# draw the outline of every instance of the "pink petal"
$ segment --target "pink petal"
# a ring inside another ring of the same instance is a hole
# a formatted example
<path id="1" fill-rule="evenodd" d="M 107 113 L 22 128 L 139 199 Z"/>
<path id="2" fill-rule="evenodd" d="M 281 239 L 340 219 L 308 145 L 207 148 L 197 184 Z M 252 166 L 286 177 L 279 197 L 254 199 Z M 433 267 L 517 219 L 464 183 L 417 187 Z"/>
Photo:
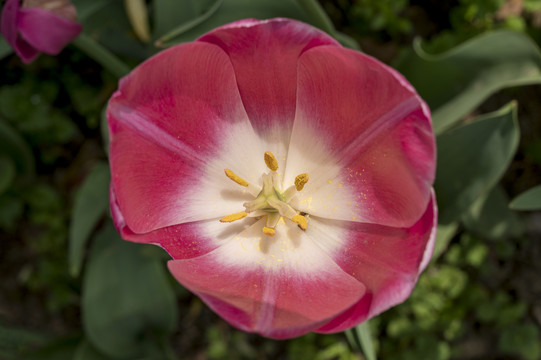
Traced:
<path id="1" fill-rule="evenodd" d="M 49 11 L 39 8 L 24 8 L 20 9 L 17 18 L 17 27 L 22 37 L 32 46 L 36 49 L 47 54 L 56 55 L 70 42 L 79 35 L 82 29 L 81 25 L 77 23 L 59 16 Z"/>
<path id="2" fill-rule="evenodd" d="M 19 36 L 16 40 L 15 50 L 17 54 L 25 64 L 28 64 L 35 60 L 40 54 L 41 52 L 33 47 L 33 46 L 20 37 Z"/>
<path id="3" fill-rule="evenodd" d="M 193 222 L 161 228 L 147 233 L 141 234 L 134 233 L 127 225 L 123 216 L 119 209 L 115 194 L 111 187 L 110 195 L 111 199 L 111 210 L 115 226 L 123 239 L 135 242 L 144 243 L 149 243 L 158 245 L 165 249 L 172 258 L 177 259 L 191 258 L 203 255 L 215 249 L 219 244 L 207 238 L 203 238 L 199 236 L 202 226 L 205 227 L 205 222 Z M 211 225 L 221 225 L 218 221 L 210 219 Z M 216 233 L 216 236 L 220 236 L 220 230 L 224 231 L 222 226 Z M 238 230 L 235 226 L 228 230 Z"/>
<path id="4" fill-rule="evenodd" d="M 301 335 L 320 327 L 330 319 L 351 306 L 361 298 L 365 291 L 364 286 L 341 270 L 318 246 L 310 242 L 306 235 L 293 224 L 281 224 L 288 228 L 276 233 L 276 238 L 267 237 L 262 240 L 261 231 L 264 222 L 260 221 L 249 228 L 245 232 L 221 239 L 223 245 L 215 250 L 198 258 L 169 261 L 169 269 L 178 281 L 202 298 L 212 309 L 229 322 L 240 329 L 275 338 L 287 338 Z M 293 248 L 281 253 L 280 248 L 289 246 L 282 244 L 292 238 L 286 232 L 298 234 L 298 249 Z M 253 250 L 255 245 L 259 246 L 264 250 Z M 262 241 L 270 242 L 265 245 Z"/>
<path id="5" fill-rule="evenodd" d="M 6 40 L 15 51 L 19 57 L 23 60 L 24 63 L 29 63 L 39 56 L 39 51 L 34 48 L 23 39 L 18 37 L 17 18 L 19 10 L 19 0 L 8 0 L 2 8 L 1 27 L 1 31 Z"/>
<path id="6" fill-rule="evenodd" d="M 368 224 L 350 222 L 348 230 L 346 248 L 339 252 L 334 253 L 333 258 L 342 269 L 353 276 L 366 286 L 367 292 L 364 298 L 345 312 L 317 330 L 326 333 L 342 331 L 352 327 L 402 302 L 409 296 L 415 285 L 418 277 L 429 261 L 434 247 L 435 233 L 437 222 L 437 210 L 433 192 L 430 201 L 425 212 L 419 221 L 409 228 L 400 229 Z M 327 231 L 332 233 L 332 226 L 341 226 L 331 222 Z"/>
<path id="7" fill-rule="evenodd" d="M 206 43 L 190 43 L 175 47 L 161 53 L 142 64 L 121 81 L 120 87 L 111 100 L 108 107 L 108 117 L 111 139 L 110 159 L 113 179 L 113 188 L 119 208 L 123 215 L 126 223 L 135 233 L 142 233 L 185 222 L 220 217 L 232 212 L 242 211 L 242 203 L 250 198 L 239 191 L 239 186 L 226 178 L 222 169 L 242 166 L 247 171 L 239 171 L 239 176 L 244 176 L 249 169 L 252 176 L 261 176 L 252 170 L 265 167 L 263 161 L 250 160 L 250 156 L 262 157 L 263 152 L 256 154 L 246 150 L 245 146 L 252 150 L 258 150 L 260 145 L 255 136 L 244 111 L 235 83 L 235 76 L 228 58 L 220 48 Z M 213 165 L 224 154 L 231 154 L 227 144 L 236 148 L 229 157 Z M 247 181 L 256 180 L 248 176 Z"/>
<path id="8" fill-rule="evenodd" d="M 291 137 L 287 176 L 294 176 L 288 169 L 306 167 L 312 164 L 331 162 L 341 166 L 340 174 L 329 174 L 329 185 L 322 180 L 318 187 L 313 186 L 305 195 L 321 202 L 311 202 L 312 208 L 305 208 L 308 213 L 328 218 L 366 222 L 398 227 L 408 227 L 417 221 L 427 207 L 435 170 L 435 143 L 427 107 L 405 80 L 393 70 L 367 56 L 345 48 L 322 46 L 311 49 L 303 54 L 299 61 L 297 114 Z M 349 189 L 353 192 L 336 195 L 340 209 L 333 215 L 333 207 L 325 208 L 329 194 L 338 191 L 341 187 Z M 315 145 L 326 150 L 323 154 L 314 152 Z M 307 173 L 319 171 L 315 167 Z M 339 177 L 331 184 L 334 175 Z M 320 134 L 316 138 L 309 134 Z"/>
<path id="9" fill-rule="evenodd" d="M 19 9 L 19 0 L 7 0 L 2 8 L 1 20 L 0 24 L 1 26 L 1 32 L 5 39 L 10 44 L 12 48 L 15 48 L 17 35 L 17 13 Z"/>
<path id="10" fill-rule="evenodd" d="M 297 65 L 298 57 L 305 51 L 311 48 L 322 45 L 334 45 L 339 46 L 337 42 L 326 34 L 312 27 L 297 21 L 286 19 L 273 19 L 268 21 L 244 20 L 221 27 L 203 36 L 198 40 L 220 46 L 229 56 L 233 65 L 239 90 L 247 113 L 257 134 L 264 138 L 275 136 L 275 141 L 287 144 L 295 113 Z M 276 134 L 275 129 L 278 124 L 283 132 Z"/>

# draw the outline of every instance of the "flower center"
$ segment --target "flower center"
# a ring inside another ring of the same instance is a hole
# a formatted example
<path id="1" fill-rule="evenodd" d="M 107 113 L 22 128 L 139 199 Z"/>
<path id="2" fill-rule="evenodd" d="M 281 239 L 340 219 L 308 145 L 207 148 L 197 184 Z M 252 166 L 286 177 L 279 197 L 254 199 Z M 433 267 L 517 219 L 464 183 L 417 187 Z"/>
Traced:
<path id="1" fill-rule="evenodd" d="M 302 230 L 306 230 L 307 226 L 307 219 L 306 214 L 298 211 L 291 205 L 297 202 L 297 193 L 301 191 L 308 180 L 308 174 L 304 173 L 299 175 L 295 178 L 294 184 L 282 192 L 280 177 L 276 172 L 278 169 L 278 162 L 272 153 L 268 151 L 264 153 L 264 160 L 270 171 L 262 175 L 262 187 L 249 183 L 237 175 L 229 169 L 225 169 L 225 173 L 228 178 L 240 185 L 248 188 L 248 192 L 254 196 L 254 200 L 244 203 L 245 211 L 225 216 L 219 221 L 224 222 L 232 222 L 247 217 L 257 217 L 261 218 L 266 216 L 266 226 L 262 228 L 264 234 L 270 236 L 274 236 L 276 226 L 282 217 L 284 217 L 296 223 Z"/>

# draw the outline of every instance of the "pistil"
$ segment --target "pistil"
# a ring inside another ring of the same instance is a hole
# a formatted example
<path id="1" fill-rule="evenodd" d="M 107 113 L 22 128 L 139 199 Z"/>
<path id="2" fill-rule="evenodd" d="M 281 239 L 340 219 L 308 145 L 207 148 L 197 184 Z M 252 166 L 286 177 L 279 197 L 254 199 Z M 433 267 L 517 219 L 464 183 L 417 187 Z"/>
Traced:
<path id="1" fill-rule="evenodd" d="M 244 203 L 245 211 L 223 217 L 220 222 L 232 222 L 247 217 L 260 217 L 267 216 L 266 226 L 263 227 L 262 232 L 268 236 L 274 236 L 276 231 L 275 228 L 282 216 L 287 218 L 298 225 L 300 229 L 307 230 L 307 218 L 302 214 L 291 206 L 289 202 L 296 197 L 296 194 L 302 190 L 308 181 L 308 174 L 304 173 L 297 176 L 294 182 L 294 186 L 290 186 L 287 190 L 282 193 L 281 190 L 280 175 L 276 172 L 278 169 L 278 162 L 275 157 L 270 151 L 266 151 L 264 155 L 264 161 L 271 172 L 262 175 L 262 188 L 257 192 L 257 186 L 250 184 L 229 169 L 225 169 L 225 173 L 228 178 L 240 185 L 248 188 L 248 192 L 255 196 L 254 200 Z"/>

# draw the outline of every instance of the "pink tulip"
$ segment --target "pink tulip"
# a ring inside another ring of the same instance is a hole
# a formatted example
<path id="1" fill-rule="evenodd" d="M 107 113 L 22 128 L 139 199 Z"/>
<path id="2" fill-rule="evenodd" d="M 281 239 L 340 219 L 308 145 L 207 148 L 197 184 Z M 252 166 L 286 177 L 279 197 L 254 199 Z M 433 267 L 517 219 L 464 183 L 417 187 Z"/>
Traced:
<path id="1" fill-rule="evenodd" d="M 21 8 L 19 0 L 7 0 L 2 10 L 1 23 L 1 32 L 7 41 L 24 63 L 29 63 L 36 59 L 41 52 L 53 55 L 57 54 L 72 40 L 79 35 L 82 29 L 81 25 L 76 22 L 76 8 L 67 0 L 24 0 Z"/>
<path id="2" fill-rule="evenodd" d="M 437 212 L 432 187 L 435 169 L 435 142 L 428 108 L 408 82 L 394 70 L 368 56 L 343 47 L 325 33 L 305 24 L 285 18 L 265 21 L 245 20 L 220 27 L 191 43 L 179 44 L 149 59 L 124 78 L 109 103 L 110 159 L 112 175 L 111 204 L 114 221 L 121 235 L 127 240 L 160 245 L 172 256 L 168 267 L 177 280 L 236 328 L 274 338 L 291 338 L 312 331 L 326 333 L 346 330 L 407 299 L 431 256 L 434 243 Z"/>

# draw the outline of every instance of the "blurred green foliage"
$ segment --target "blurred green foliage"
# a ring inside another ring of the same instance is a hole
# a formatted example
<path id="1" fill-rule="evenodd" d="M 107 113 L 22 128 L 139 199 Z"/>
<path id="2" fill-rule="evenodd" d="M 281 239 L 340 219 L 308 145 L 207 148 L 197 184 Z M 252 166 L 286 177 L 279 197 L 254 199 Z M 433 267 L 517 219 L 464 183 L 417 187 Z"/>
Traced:
<path id="1" fill-rule="evenodd" d="M 21 281 L 32 291 L 39 291 L 46 293 L 48 310 L 54 312 L 69 304 L 76 304 L 78 299 L 71 288 L 73 284 L 65 272 L 66 259 L 63 254 L 67 233 L 67 224 L 70 214 L 65 200 L 60 193 L 61 190 L 51 185 L 48 179 L 40 178 L 29 184 L 16 183 L 0 197 L 0 225 L 5 231 L 14 232 L 23 215 L 29 224 L 22 235 L 29 252 L 39 260 L 26 265 L 19 275 Z M 0 118 L 15 129 L 38 157 L 36 161 L 37 166 L 53 166 L 66 150 L 64 146 L 74 140 L 77 135 L 77 127 L 63 111 L 52 106 L 59 93 L 59 85 L 53 81 L 42 82 L 29 75 L 24 75 L 22 80 L 17 84 L 1 86 L 0 91 Z"/>
<path id="2" fill-rule="evenodd" d="M 341 1 L 340 4 L 345 7 L 348 2 L 350 7 L 346 13 L 351 26 L 355 28 L 357 32 L 361 34 L 369 32 L 384 32 L 391 38 L 396 38 L 403 34 L 409 33 L 412 29 L 412 24 L 410 20 L 403 16 L 406 8 L 409 4 L 409 0 L 386 0 L 380 1 L 360 0 L 355 2 Z"/>
<path id="3" fill-rule="evenodd" d="M 88 68 L 88 59 L 79 53 L 67 52 L 58 58 L 44 57 L 27 69 L 13 61 L 3 61 L 3 66 L 6 70 L 0 77 L 0 159 L 14 160 L 16 173 L 9 185 L 0 191 L 0 234 L 3 242 L 9 242 L 12 246 L 2 250 L 3 260 L 6 266 L 4 278 L 12 278 L 10 287 L 2 290 L 6 296 L 5 300 L 20 303 L 22 307 L 33 306 L 35 311 L 45 311 L 47 317 L 62 317 L 78 308 L 80 301 L 80 283 L 66 272 L 67 263 L 66 252 L 74 186 L 84 174 L 85 160 L 77 157 L 82 146 L 89 142 L 84 137 L 97 135 L 101 109 L 111 90 L 101 94 L 98 85 L 104 85 L 102 79 L 93 78 L 93 74 L 80 74 L 79 68 Z M 19 349 L 27 351 L 36 347 L 23 339 Z M 0 323 L 4 317 L 8 323 L 11 317 L 9 313 L 0 315 Z M 30 304 L 40 298 L 38 308 Z M 115 85 L 111 83 L 107 88 L 112 89 Z M 74 98 L 81 98 L 78 103 Z"/>
<path id="4" fill-rule="evenodd" d="M 442 360 L 466 356 L 460 347 L 453 346 L 459 339 L 472 340 L 482 338 L 479 346 L 484 346 L 485 355 L 494 350 L 489 338 L 500 339 L 497 351 L 529 359 L 536 359 L 540 356 L 539 341 L 539 328 L 532 325 L 528 319 L 528 305 L 503 290 L 501 286 L 507 280 L 503 278 L 497 279 L 497 286 L 487 286 L 486 277 L 494 279 L 496 272 L 492 267 L 496 265 L 487 257 L 501 257 L 510 258 L 513 254 L 499 253 L 498 248 L 492 249 L 480 238 L 464 233 L 449 249 L 441 261 L 427 270 L 421 278 L 411 297 L 403 304 L 381 315 L 379 321 L 380 341 L 380 355 L 382 359 L 435 359 Z M 511 335 L 510 328 L 517 328 L 524 332 L 524 336 Z M 505 243 L 510 243 L 506 240 L 500 240 Z M 514 249 L 506 251 L 514 253 Z"/>
<path id="5" fill-rule="evenodd" d="M 369 34 L 381 40 L 397 40 L 411 33 L 413 28 L 412 21 L 404 15 L 410 2 L 409 0 L 383 0 L 379 1 L 363 0 L 352 1 L 348 0 L 337 0 L 333 1 L 321 1 L 325 9 L 333 20 L 341 24 L 346 32 L 354 37 L 358 37 Z"/>
<path id="6" fill-rule="evenodd" d="M 537 0 L 516 1 L 494 0 L 459 0 L 458 6 L 454 7 L 449 15 L 450 23 L 450 29 L 446 29 L 434 36 L 427 46 L 428 51 L 436 53 L 447 50 L 477 35 L 487 31 L 499 29 L 506 29 L 523 32 L 529 31 L 528 26 L 527 19 L 531 17 L 532 13 L 541 9 L 541 1 Z"/>

